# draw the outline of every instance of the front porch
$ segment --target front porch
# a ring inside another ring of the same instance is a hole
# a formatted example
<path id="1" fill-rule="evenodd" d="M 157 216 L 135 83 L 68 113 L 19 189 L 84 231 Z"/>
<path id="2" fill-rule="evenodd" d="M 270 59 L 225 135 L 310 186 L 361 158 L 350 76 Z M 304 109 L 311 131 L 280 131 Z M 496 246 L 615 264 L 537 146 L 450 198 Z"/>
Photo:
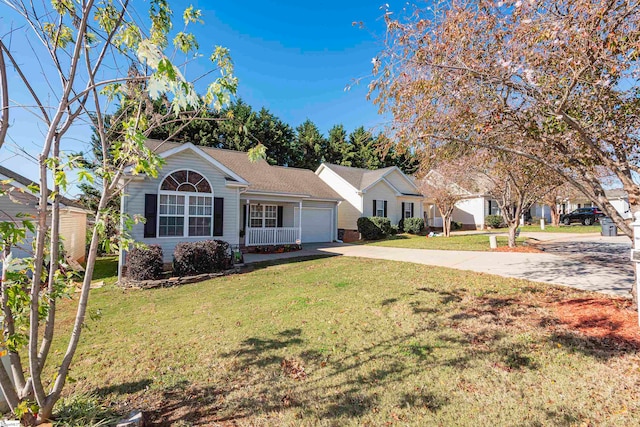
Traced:
<path id="1" fill-rule="evenodd" d="M 244 236 L 243 242 L 245 247 L 287 245 L 300 244 L 302 239 L 302 228 L 300 219 L 302 202 L 289 202 L 273 200 L 255 200 L 248 199 L 240 201 L 243 214 L 242 228 Z"/>
<path id="2" fill-rule="evenodd" d="M 273 196 L 250 194 L 245 194 L 240 201 L 240 223 L 241 246 L 248 248 L 262 246 L 300 245 L 309 243 L 326 242 L 331 242 L 337 239 L 337 201 L 311 200 L 304 196 L 296 197 Z"/>

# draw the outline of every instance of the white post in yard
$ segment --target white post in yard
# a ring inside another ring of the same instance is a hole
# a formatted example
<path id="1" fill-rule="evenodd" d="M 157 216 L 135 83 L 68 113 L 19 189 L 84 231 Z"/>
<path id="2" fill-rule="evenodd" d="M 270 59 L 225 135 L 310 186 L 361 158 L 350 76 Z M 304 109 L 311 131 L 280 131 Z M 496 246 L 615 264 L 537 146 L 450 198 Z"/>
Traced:
<path id="1" fill-rule="evenodd" d="M 492 249 L 496 249 L 497 247 L 497 237 L 494 235 L 490 235 L 489 238 L 490 244 L 490 248 Z"/>
<path id="2" fill-rule="evenodd" d="M 640 326 L 640 293 L 637 292 L 640 287 L 640 275 L 638 274 L 640 266 L 640 212 L 634 213 L 635 221 L 631 224 L 633 228 L 633 247 L 631 251 L 631 261 L 636 263 L 635 264 L 636 296 L 637 300 L 638 316 L 638 321 Z"/>
<path id="3" fill-rule="evenodd" d="M 545 219 L 543 218 L 541 219 L 540 220 L 540 228 L 541 230 L 545 230 Z"/>
<path id="4" fill-rule="evenodd" d="M 524 226 L 525 224 L 525 216 L 523 213 L 520 218 L 520 226 Z"/>

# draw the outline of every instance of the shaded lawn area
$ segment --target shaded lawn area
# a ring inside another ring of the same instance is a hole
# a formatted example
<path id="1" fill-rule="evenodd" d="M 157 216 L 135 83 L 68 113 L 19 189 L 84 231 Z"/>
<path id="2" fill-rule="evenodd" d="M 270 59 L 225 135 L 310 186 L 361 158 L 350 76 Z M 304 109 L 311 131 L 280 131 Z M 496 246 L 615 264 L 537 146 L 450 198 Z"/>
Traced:
<path id="1" fill-rule="evenodd" d="M 452 235 L 448 237 L 441 236 L 429 237 L 419 235 L 403 234 L 389 237 L 388 239 L 377 241 L 356 242 L 356 244 L 365 244 L 375 246 L 420 249 L 443 250 L 468 251 L 490 251 L 489 234 L 478 234 Z M 504 246 L 508 246 L 508 238 L 505 236 L 497 236 L 497 242 L 499 247 Z M 520 237 L 516 240 L 519 246 L 527 239 Z"/>
<path id="2" fill-rule="evenodd" d="M 483 274 L 388 261 L 339 257 L 258 268 L 254 271 L 182 287 L 140 291 L 106 287 L 92 291 L 90 310 L 103 313 L 100 320 L 89 320 L 71 373 L 76 382 L 68 387 L 74 393 L 93 393 L 124 413 L 136 408 L 151 412 L 155 425 L 298 425 L 637 425 L 640 421 L 639 355 L 633 343 L 611 336 L 588 338 L 561 322 L 551 303 L 594 294 Z M 69 330 L 75 305 L 68 300 L 59 313 L 59 328 Z M 51 353 L 60 357 L 65 343 L 58 343 Z"/>

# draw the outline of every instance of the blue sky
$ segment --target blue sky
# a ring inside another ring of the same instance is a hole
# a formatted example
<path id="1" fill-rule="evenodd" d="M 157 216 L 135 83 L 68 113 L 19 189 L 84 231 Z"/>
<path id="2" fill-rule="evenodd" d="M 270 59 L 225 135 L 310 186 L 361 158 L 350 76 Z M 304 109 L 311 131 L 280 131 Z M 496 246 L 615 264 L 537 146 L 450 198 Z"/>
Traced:
<path id="1" fill-rule="evenodd" d="M 203 10 L 204 26 L 190 28 L 198 38 L 201 53 L 210 52 L 216 44 L 230 48 L 239 82 L 238 96 L 256 109 L 265 107 L 286 122 L 295 127 L 309 117 L 325 134 L 334 124 L 341 123 L 350 131 L 361 125 L 376 131 L 381 129 L 383 118 L 377 114 L 377 108 L 366 98 L 368 78 L 371 71 L 371 60 L 382 47 L 378 39 L 384 34 L 381 4 L 363 0 L 344 2 L 333 0 L 321 2 L 277 1 L 214 2 L 201 0 L 192 2 L 170 1 L 179 27 L 182 9 L 191 4 Z M 0 150 L 0 163 L 32 179 L 37 178 L 34 161 L 27 156 L 37 154 L 38 143 L 42 137 L 42 130 L 27 113 L 14 111 L 9 143 Z M 20 30 L 12 41 L 16 54 L 25 67 L 38 69 L 31 51 Z M 91 131 L 85 126 L 78 126 L 71 131 L 63 149 L 69 151 L 80 150 L 85 146 Z M 11 26 L 20 22 L 4 9 L 0 16 L 0 34 L 5 34 Z M 28 102 L 23 87 L 16 79 L 9 83 L 12 97 L 21 102 Z M 191 78 L 206 72 L 206 62 L 202 60 L 189 65 L 188 74 Z M 146 12 L 147 2 L 139 2 L 137 9 L 142 16 Z M 344 88 L 360 78 L 365 79 L 348 90 Z M 351 24 L 362 21 L 367 28 L 363 29 Z M 37 81 L 41 91 L 46 91 L 43 81 Z M 26 150 L 28 155 L 20 154 L 20 149 Z"/>

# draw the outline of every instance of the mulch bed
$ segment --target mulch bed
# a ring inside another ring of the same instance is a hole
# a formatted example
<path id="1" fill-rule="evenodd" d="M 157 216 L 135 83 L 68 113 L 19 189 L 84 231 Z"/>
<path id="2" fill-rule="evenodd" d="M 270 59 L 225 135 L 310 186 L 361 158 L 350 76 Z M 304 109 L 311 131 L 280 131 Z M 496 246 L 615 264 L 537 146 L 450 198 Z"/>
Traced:
<path id="1" fill-rule="evenodd" d="M 556 301 L 551 304 L 554 309 L 559 321 L 585 336 L 598 339 L 603 338 L 610 339 L 620 343 L 633 346 L 640 350 L 640 330 L 637 312 L 633 309 L 631 300 L 615 298 L 577 298 L 563 301 Z"/>

